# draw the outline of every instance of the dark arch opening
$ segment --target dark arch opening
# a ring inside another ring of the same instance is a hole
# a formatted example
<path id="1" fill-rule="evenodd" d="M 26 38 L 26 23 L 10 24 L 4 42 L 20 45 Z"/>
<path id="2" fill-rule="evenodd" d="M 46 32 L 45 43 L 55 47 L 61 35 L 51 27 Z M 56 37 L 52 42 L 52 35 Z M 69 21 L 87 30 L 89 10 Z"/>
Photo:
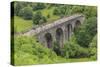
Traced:
<path id="1" fill-rule="evenodd" d="M 74 30 L 75 31 L 78 29 L 81 24 L 81 23 L 78 19 L 75 23 Z"/>
<path id="2" fill-rule="evenodd" d="M 67 26 L 67 30 L 68 34 L 67 32 L 68 39 L 69 41 L 71 34 L 72 30 L 72 26 L 73 25 L 69 24 Z"/>
<path id="3" fill-rule="evenodd" d="M 55 51 L 57 55 L 61 55 L 62 53 L 60 49 L 61 48 L 63 48 L 63 30 L 60 28 L 59 27 L 56 31 L 56 43 L 53 45 L 57 47 L 54 47 L 54 51 Z"/>
<path id="4" fill-rule="evenodd" d="M 52 37 L 50 33 L 46 33 L 45 36 L 46 41 L 48 49 L 49 48 L 53 47 L 52 46 Z"/>
<path id="5" fill-rule="evenodd" d="M 62 47 L 63 45 L 63 30 L 60 28 L 59 27 L 56 31 L 56 41 L 59 47 Z"/>

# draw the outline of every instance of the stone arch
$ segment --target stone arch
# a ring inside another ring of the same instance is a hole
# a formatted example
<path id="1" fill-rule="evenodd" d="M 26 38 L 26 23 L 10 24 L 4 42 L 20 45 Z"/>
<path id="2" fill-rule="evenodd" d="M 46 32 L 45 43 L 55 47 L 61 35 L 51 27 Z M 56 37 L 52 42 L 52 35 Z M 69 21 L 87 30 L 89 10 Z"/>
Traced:
<path id="1" fill-rule="evenodd" d="M 67 30 L 68 34 L 67 32 L 68 41 L 70 39 L 72 32 L 72 26 L 73 25 L 69 24 L 67 26 Z"/>
<path id="2" fill-rule="evenodd" d="M 52 37 L 51 33 L 46 33 L 45 36 L 47 47 L 50 48 L 52 47 Z"/>
<path id="3" fill-rule="evenodd" d="M 78 19 L 75 23 L 74 28 L 74 32 L 77 28 L 78 29 L 81 24 L 81 23 Z"/>
<path id="4" fill-rule="evenodd" d="M 63 30 L 61 28 L 57 28 L 56 31 L 56 41 L 59 47 L 63 47 Z"/>

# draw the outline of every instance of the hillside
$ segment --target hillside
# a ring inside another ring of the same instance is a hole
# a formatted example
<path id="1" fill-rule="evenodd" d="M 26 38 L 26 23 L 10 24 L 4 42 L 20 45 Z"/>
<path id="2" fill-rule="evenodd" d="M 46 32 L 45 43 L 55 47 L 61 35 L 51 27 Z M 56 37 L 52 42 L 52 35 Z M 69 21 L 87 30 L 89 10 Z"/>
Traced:
<path id="1" fill-rule="evenodd" d="M 43 3 L 39 3 L 23 2 L 18 2 L 16 1 L 12 3 L 12 9 L 14 9 L 14 14 L 12 13 L 11 17 L 14 21 L 10 22 L 13 23 L 14 23 L 14 31 L 10 31 L 15 33 L 10 35 L 12 36 L 11 43 L 11 63 L 14 65 L 19 65 L 36 64 L 46 64 L 57 63 L 74 62 L 92 61 L 97 60 L 97 8 L 96 6 L 92 6 L 76 5 L 58 4 Z M 83 24 L 76 29 L 78 30 L 74 30 L 72 35 L 70 39 L 64 43 L 64 48 L 59 48 L 58 46 L 60 45 L 55 41 L 54 40 L 52 45 L 53 45 L 52 49 L 42 46 L 45 45 L 38 42 L 36 36 L 22 36 L 18 35 L 14 36 L 17 33 L 22 33 L 31 29 L 39 26 L 43 24 L 53 23 L 51 22 L 60 19 L 58 18 L 63 18 L 63 17 L 72 15 L 75 14 L 82 14 L 85 16 L 85 20 Z"/>

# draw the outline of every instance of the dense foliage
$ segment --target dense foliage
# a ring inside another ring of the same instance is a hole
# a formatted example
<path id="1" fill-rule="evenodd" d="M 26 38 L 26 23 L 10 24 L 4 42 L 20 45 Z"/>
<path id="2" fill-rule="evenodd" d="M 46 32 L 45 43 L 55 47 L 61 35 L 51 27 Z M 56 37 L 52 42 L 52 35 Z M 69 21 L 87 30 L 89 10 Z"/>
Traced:
<path id="1" fill-rule="evenodd" d="M 63 56 L 67 58 L 77 58 L 88 57 L 89 56 L 89 52 L 87 48 L 84 48 L 79 45 L 76 40 L 75 36 L 73 35 L 70 40 L 71 41 L 66 42 L 63 49 L 62 49 L 64 53 L 64 55 Z"/>
<path id="2" fill-rule="evenodd" d="M 33 15 L 33 19 L 31 20 L 33 20 L 33 24 L 39 25 L 40 24 L 46 23 L 47 20 L 46 19 L 41 13 L 42 12 L 37 12 Z"/>
<path id="3" fill-rule="evenodd" d="M 36 4 L 32 7 L 34 11 L 35 10 L 40 10 L 45 8 L 46 7 L 45 4 L 41 3 L 38 3 Z"/>
<path id="4" fill-rule="evenodd" d="M 35 37 L 20 36 L 15 36 L 14 39 L 15 40 L 14 45 L 15 45 L 14 48 L 14 56 L 15 62 L 14 60 L 16 66 L 17 65 L 21 65 L 32 64 L 36 64 L 51 63 L 55 63 L 64 62 L 67 60 L 59 56 L 57 56 L 55 52 L 50 49 L 49 49 L 45 47 L 39 43 L 37 42 Z"/>
<path id="5" fill-rule="evenodd" d="M 92 41 L 89 46 L 89 49 L 91 58 L 95 60 L 96 58 L 97 60 L 97 35 L 95 35 L 92 40 Z"/>
<path id="6" fill-rule="evenodd" d="M 88 47 L 90 42 L 91 42 L 93 37 L 96 35 L 97 31 L 97 22 L 96 24 L 97 20 L 96 17 L 91 17 L 87 19 L 82 26 L 81 25 L 79 29 L 75 31 L 75 36 L 76 34 L 77 41 L 79 44 L 80 45 L 84 47 Z"/>
<path id="7" fill-rule="evenodd" d="M 18 2 L 14 4 L 14 12 L 17 17 L 20 11 L 23 7 L 23 4 L 19 2 Z"/>
<path id="8" fill-rule="evenodd" d="M 52 21 L 60 18 L 66 16 L 68 16 L 78 13 L 84 14 L 86 18 L 95 17 L 97 16 L 97 11 L 96 10 L 97 8 L 93 6 L 84 6 L 74 5 L 76 6 L 72 5 L 58 4 L 52 4 L 46 3 L 48 4 L 42 3 L 37 3 L 23 2 L 14 2 L 14 6 L 11 7 L 14 7 L 14 16 L 19 16 L 19 17 L 24 19 L 25 20 L 32 20 L 31 24 L 32 22 L 34 26 L 38 24 L 42 24 L 48 22 L 52 22 Z"/>
<path id="9" fill-rule="evenodd" d="M 24 18 L 24 19 L 28 20 L 32 19 L 33 13 L 31 8 L 29 7 L 25 7 L 19 11 L 19 16 Z"/>
<path id="10" fill-rule="evenodd" d="M 11 49 L 14 49 L 14 55 L 15 63 L 13 64 L 17 65 L 34 64 L 54 63 L 65 62 L 82 61 L 96 60 L 97 58 L 97 8 L 94 6 L 83 6 L 75 5 L 77 6 L 72 5 L 68 5 L 60 4 L 62 5 L 56 4 L 51 4 L 47 3 L 47 4 L 42 3 L 38 3 L 22 2 L 14 2 L 14 33 L 22 33 L 31 29 L 37 25 L 41 25 L 45 23 L 50 23 L 55 20 L 61 18 L 65 16 L 69 16 L 75 14 L 83 14 L 85 16 L 85 20 L 83 24 L 78 27 L 77 29 L 73 30 L 73 33 L 70 39 L 64 43 L 64 47 L 62 48 L 59 47 L 57 42 L 55 40 L 53 43 L 53 49 L 50 49 L 43 46 L 43 44 L 38 43 L 36 37 L 32 36 L 33 37 L 27 36 L 18 36 L 20 35 L 14 36 L 14 48 Z"/>

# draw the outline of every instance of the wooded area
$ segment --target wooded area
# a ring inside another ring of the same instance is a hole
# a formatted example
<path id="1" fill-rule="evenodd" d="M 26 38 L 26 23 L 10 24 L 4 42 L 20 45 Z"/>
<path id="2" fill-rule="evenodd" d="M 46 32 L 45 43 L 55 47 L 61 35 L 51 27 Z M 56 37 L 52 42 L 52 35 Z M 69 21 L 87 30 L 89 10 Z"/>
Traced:
<path id="1" fill-rule="evenodd" d="M 13 52 L 12 50 L 12 55 L 14 55 L 14 57 L 12 60 L 14 59 L 14 63 L 12 62 L 15 65 L 19 65 L 36 64 L 44 64 L 49 63 L 47 64 L 55 63 L 72 62 L 89 61 L 96 60 L 97 58 L 97 8 L 96 6 L 92 6 L 76 5 L 58 4 L 40 3 L 22 2 L 16 2 L 16 1 L 12 3 L 15 5 L 11 7 L 14 8 L 14 14 L 12 14 L 11 19 L 14 19 L 14 31 L 11 31 L 15 33 L 20 33 L 32 29 L 30 28 L 36 27 L 40 25 L 45 24 L 52 23 L 52 21 L 56 20 L 63 17 L 68 16 L 75 14 L 82 14 L 85 16 L 85 20 L 84 23 L 75 30 L 73 35 L 71 36 L 70 40 L 65 42 L 64 47 L 65 48 L 59 48 L 57 43 L 55 41 L 53 44 L 53 49 L 50 49 L 45 47 L 37 41 L 36 37 L 34 36 L 30 37 L 26 36 L 14 36 L 14 39 L 12 39 L 12 43 L 11 46 L 13 45 L 14 47 L 10 48 L 15 50 Z M 14 44 L 13 42 L 14 41 Z"/>

